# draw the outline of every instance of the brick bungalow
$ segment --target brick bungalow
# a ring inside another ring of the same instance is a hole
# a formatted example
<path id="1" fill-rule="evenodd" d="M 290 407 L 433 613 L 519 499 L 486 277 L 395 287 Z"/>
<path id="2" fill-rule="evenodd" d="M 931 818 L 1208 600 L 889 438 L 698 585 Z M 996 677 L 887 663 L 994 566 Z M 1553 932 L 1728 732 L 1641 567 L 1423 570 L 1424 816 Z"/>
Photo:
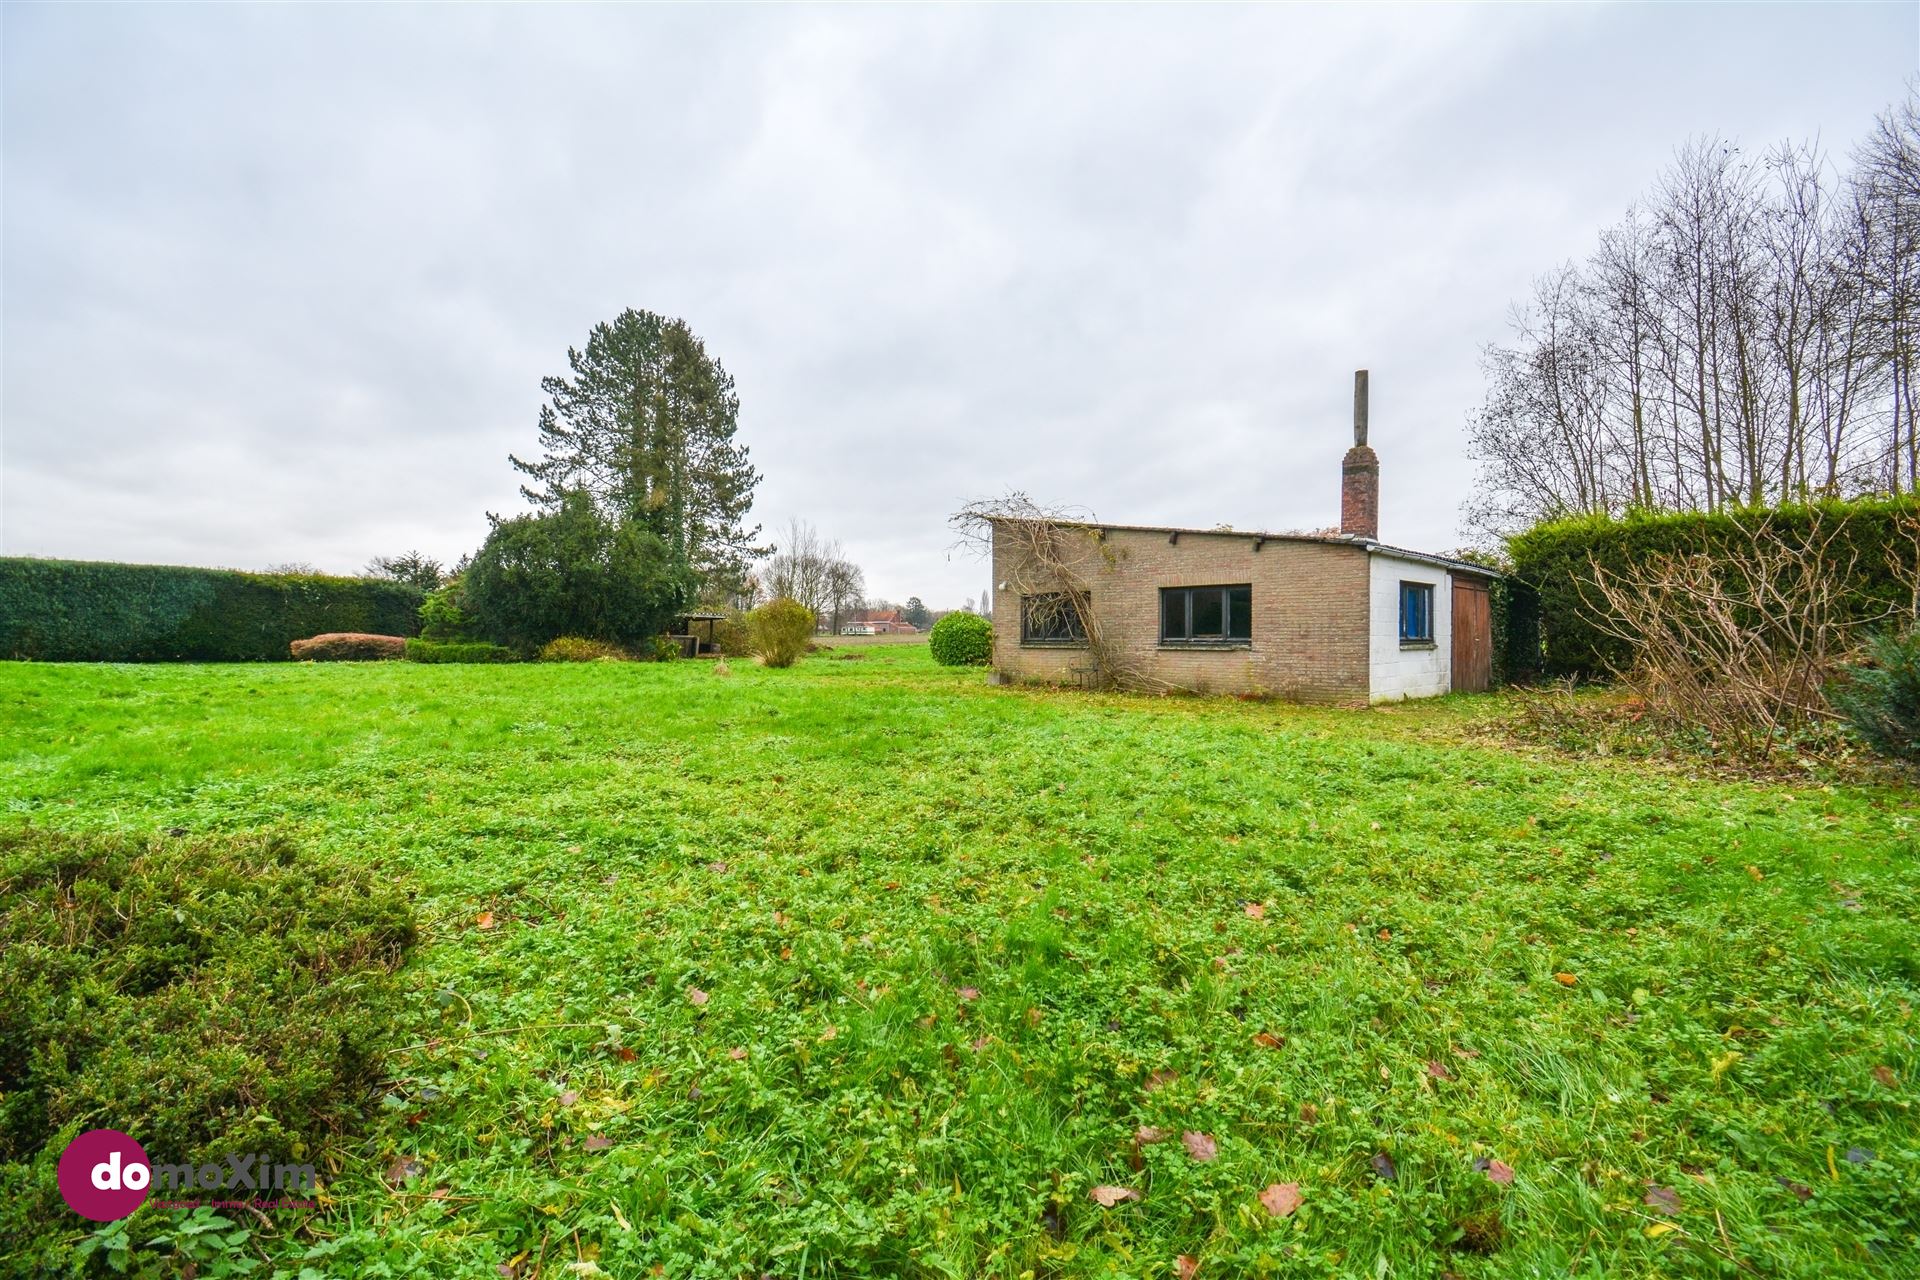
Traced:
<path id="1" fill-rule="evenodd" d="M 1145 684 L 1210 693 L 1258 693 L 1311 702 L 1365 704 L 1488 688 L 1491 671 L 1490 585 L 1496 574 L 1482 566 L 1387 545 L 1378 539 L 1378 457 L 1367 443 L 1367 373 L 1356 373 L 1354 443 L 1343 460 L 1340 528 L 1326 533 L 1271 533 L 1074 522 L 995 521 L 993 536 L 995 671 L 1001 680 L 1080 682 L 1089 677 L 1093 660 L 1076 604 L 1090 611 L 1104 651 Z M 1032 549 L 1044 528 L 1051 550 L 1044 558 Z"/>

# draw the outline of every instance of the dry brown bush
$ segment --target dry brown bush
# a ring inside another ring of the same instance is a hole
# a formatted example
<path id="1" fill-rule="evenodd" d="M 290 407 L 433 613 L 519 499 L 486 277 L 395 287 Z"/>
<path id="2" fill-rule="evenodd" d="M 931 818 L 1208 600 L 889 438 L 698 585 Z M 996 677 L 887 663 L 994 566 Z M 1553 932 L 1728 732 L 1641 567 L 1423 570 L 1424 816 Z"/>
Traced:
<path id="1" fill-rule="evenodd" d="M 404 637 L 363 633 L 327 633 L 305 639 L 292 641 L 290 647 L 293 659 L 303 661 L 358 661 L 400 659 L 406 655 L 406 641 Z"/>
<path id="2" fill-rule="evenodd" d="M 1656 718 L 1707 732 L 1721 749 L 1749 759 L 1765 760 L 1791 741 L 1837 718 L 1825 692 L 1840 668 L 1856 658 L 1869 634 L 1890 624 L 1895 609 L 1862 610 L 1850 589 L 1858 555 L 1841 541 L 1838 523 L 1787 532 L 1761 514 L 1739 524 L 1739 534 L 1724 551 L 1652 555 L 1621 570 L 1593 560 L 1588 610 L 1596 626 L 1625 645 L 1631 659 L 1614 672 Z M 1920 586 L 1920 525 L 1910 522 L 1901 529 L 1902 547 L 1887 557 L 1910 587 Z"/>

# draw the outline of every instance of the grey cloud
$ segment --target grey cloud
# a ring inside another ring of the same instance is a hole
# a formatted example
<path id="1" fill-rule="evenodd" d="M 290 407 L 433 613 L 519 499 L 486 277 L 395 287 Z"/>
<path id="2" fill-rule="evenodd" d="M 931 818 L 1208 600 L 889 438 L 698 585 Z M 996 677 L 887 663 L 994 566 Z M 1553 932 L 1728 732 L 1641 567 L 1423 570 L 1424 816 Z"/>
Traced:
<path id="1" fill-rule="evenodd" d="M 1916 16 L 1909 8 L 1291 9 L 9 8 L 4 10 L 0 543 L 8 552 L 252 565 L 297 558 L 342 571 L 408 545 L 450 558 L 479 542 L 486 512 L 519 505 L 505 453 L 530 448 L 539 384 L 594 322 L 632 304 L 687 317 L 739 379 L 745 436 L 766 476 L 756 514 L 771 529 L 799 514 L 847 544 L 878 593 L 951 604 L 987 585 L 984 566 L 948 559 L 947 511 L 1012 486 L 1125 520 L 1309 528 L 1333 520 L 1351 368 L 1372 367 L 1386 535 L 1410 545 L 1451 548 L 1468 482 L 1461 422 L 1480 394 L 1475 358 L 1531 275 L 1585 249 L 1690 132 L 1853 139 L 1912 71 Z"/>

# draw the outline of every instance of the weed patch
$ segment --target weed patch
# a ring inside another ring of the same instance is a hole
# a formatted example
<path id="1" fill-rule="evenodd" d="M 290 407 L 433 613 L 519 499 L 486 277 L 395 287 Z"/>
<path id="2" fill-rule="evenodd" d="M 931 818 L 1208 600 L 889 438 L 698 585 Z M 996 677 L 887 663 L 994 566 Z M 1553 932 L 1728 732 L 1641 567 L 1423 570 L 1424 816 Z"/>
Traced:
<path id="1" fill-rule="evenodd" d="M 414 938 L 411 907 L 368 860 L 304 854 L 280 838 L 69 834 L 19 827 L 0 832 L 0 1239 L 15 1261 L 56 1259 L 82 1224 L 61 1203 L 52 1173 L 62 1148 L 81 1130 L 105 1127 L 131 1133 L 158 1159 L 197 1163 L 237 1152 L 311 1161 L 360 1124 L 394 1026 L 394 971 Z"/>

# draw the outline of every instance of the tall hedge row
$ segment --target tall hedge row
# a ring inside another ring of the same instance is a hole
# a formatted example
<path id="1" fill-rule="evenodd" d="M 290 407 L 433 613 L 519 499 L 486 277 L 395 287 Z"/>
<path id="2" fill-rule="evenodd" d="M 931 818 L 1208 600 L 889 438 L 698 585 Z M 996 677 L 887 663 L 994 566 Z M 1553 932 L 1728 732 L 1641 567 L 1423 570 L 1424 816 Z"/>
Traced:
<path id="1" fill-rule="evenodd" d="M 1599 630 L 1594 615 L 1593 562 L 1617 570 L 1656 554 L 1719 553 L 1736 557 L 1745 541 L 1740 532 L 1761 519 L 1790 539 L 1840 528 L 1831 550 L 1838 558 L 1854 557 L 1851 595 L 1862 617 L 1908 601 L 1908 592 L 1892 570 L 1892 556 L 1898 554 L 1902 522 L 1920 518 L 1920 499 L 1903 498 L 1820 503 L 1714 513 L 1636 514 L 1624 518 L 1580 517 L 1542 524 L 1508 540 L 1514 575 L 1536 593 L 1543 671 L 1555 675 L 1602 676 L 1627 661 L 1624 644 Z"/>
<path id="2" fill-rule="evenodd" d="M 416 635 L 422 592 L 415 586 L 391 581 L 311 575 L 267 574 L 201 568 L 0 557 L 0 658 L 58 661 L 288 660 L 291 641 L 329 632 L 362 632 L 406 636 Z"/>

